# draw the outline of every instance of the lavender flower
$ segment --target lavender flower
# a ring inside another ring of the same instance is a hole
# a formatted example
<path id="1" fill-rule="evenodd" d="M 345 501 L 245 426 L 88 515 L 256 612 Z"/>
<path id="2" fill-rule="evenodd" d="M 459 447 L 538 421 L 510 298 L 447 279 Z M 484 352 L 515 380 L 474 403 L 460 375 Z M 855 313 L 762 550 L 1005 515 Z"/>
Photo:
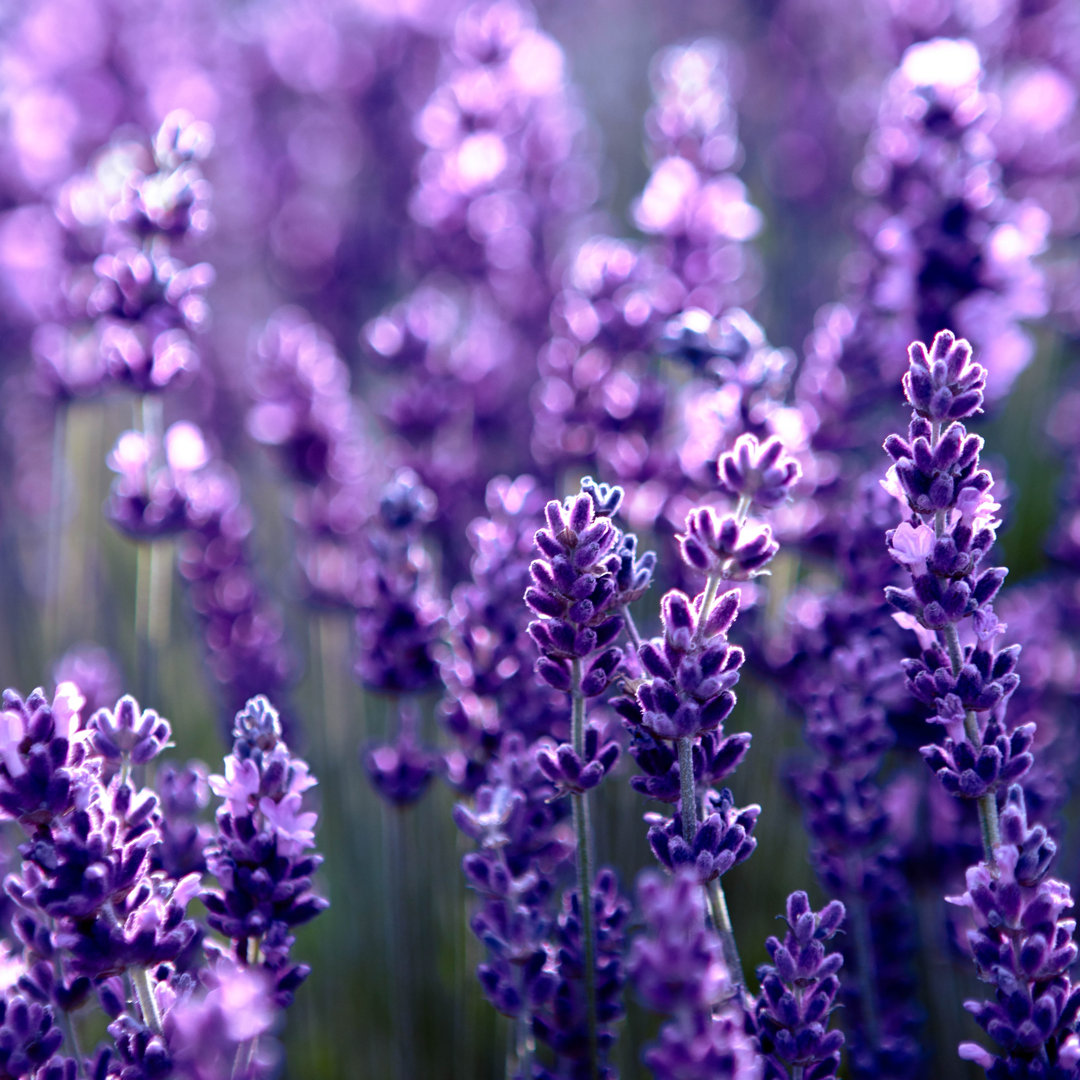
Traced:
<path id="1" fill-rule="evenodd" d="M 639 902 L 646 920 L 646 934 L 634 938 L 627 962 L 628 974 L 648 1007 L 673 1017 L 661 1030 L 658 1044 L 646 1052 L 645 1059 L 657 1080 L 703 1080 L 720 1075 L 749 1080 L 761 1077 L 761 1058 L 754 1040 L 746 1033 L 741 1012 L 729 1003 L 734 991 L 722 959 L 722 947 L 715 933 L 706 926 L 703 892 L 692 874 L 682 873 L 667 881 L 654 873 L 643 874 L 638 885 Z"/>
<path id="2" fill-rule="evenodd" d="M 846 914 L 842 903 L 834 899 L 819 912 L 812 911 L 805 893 L 796 891 L 787 900 L 785 920 L 789 928 L 783 941 L 771 936 L 765 944 L 772 962 L 757 969 L 762 988 L 755 1014 L 758 1036 L 768 1064 L 765 1076 L 785 1079 L 793 1075 L 822 1079 L 835 1076 L 840 1063 L 839 1051 L 845 1039 L 839 1030 L 826 1030 L 840 984 L 836 974 L 844 961 L 839 952 L 826 953 L 825 944 L 837 934 Z"/>
<path id="3" fill-rule="evenodd" d="M 605 517 L 596 517 L 594 500 L 585 492 L 561 503 L 549 502 L 546 509 L 548 528 L 537 531 L 536 542 L 544 558 L 534 561 L 530 569 L 534 584 L 525 593 L 526 603 L 540 617 L 529 625 L 529 632 L 542 654 L 536 669 L 555 689 L 576 690 L 591 698 L 606 691 L 619 660 L 618 651 L 608 648 L 622 629 L 622 618 L 613 612 L 617 572 L 621 564 L 615 550 L 619 537 L 616 527 Z M 589 670 L 574 677 L 572 671 L 591 658 Z"/>
<path id="4" fill-rule="evenodd" d="M 961 1054 L 982 1064 L 991 1076 L 1030 1075 L 1030 1068 L 1053 1062 L 1070 1033 L 1080 999 L 1065 973 L 1075 958 L 1074 921 L 1060 916 L 1072 902 L 1068 886 L 1047 876 L 1055 849 L 1042 826 L 1028 826 L 1020 779 L 1031 769 L 1034 724 L 1010 725 L 1004 708 L 1018 681 L 1014 672 L 1020 647 L 994 651 L 993 642 L 1002 629 L 991 604 L 1006 574 L 1003 569 L 978 570 L 981 559 L 992 543 L 997 525 L 990 473 L 978 468 L 981 440 L 968 434 L 957 418 L 944 429 L 943 417 L 965 418 L 981 408 L 984 372 L 970 361 L 970 345 L 942 331 L 928 354 L 920 342 L 911 346 L 911 369 L 903 387 L 915 412 L 907 441 L 891 435 L 886 446 L 896 462 L 887 484 L 911 508 L 913 525 L 907 522 L 888 534 L 891 554 L 912 572 L 913 588 L 887 590 L 889 601 L 936 633 L 938 644 L 926 648 L 920 660 L 906 662 L 905 670 L 914 695 L 936 711 L 932 720 L 945 728 L 942 744 L 923 747 L 923 754 L 951 795 L 977 800 L 985 859 L 967 872 L 968 891 L 954 902 L 972 909 L 976 926 L 967 939 L 981 976 L 995 985 L 998 1003 L 966 1003 L 1003 1052 L 997 1056 L 971 1043 L 962 1045 Z M 958 626 L 969 618 L 974 643 L 962 648 Z M 998 792 L 1008 786 L 1007 808 L 999 811 Z"/>
<path id="5" fill-rule="evenodd" d="M 303 793 L 316 783 L 304 761 L 292 755 L 281 736 L 280 717 L 265 697 L 255 697 L 236 715 L 233 753 L 225 759 L 225 775 L 210 776 L 210 789 L 225 801 L 217 813 L 217 835 L 206 850 L 206 863 L 219 885 L 201 894 L 211 927 L 230 939 L 235 960 L 246 967 L 264 972 L 270 982 L 272 999 L 278 1008 L 286 1006 L 311 969 L 291 961 L 292 928 L 311 920 L 327 907 L 327 901 L 312 891 L 312 877 L 322 858 L 307 851 L 314 846 L 315 812 L 303 809 Z"/>

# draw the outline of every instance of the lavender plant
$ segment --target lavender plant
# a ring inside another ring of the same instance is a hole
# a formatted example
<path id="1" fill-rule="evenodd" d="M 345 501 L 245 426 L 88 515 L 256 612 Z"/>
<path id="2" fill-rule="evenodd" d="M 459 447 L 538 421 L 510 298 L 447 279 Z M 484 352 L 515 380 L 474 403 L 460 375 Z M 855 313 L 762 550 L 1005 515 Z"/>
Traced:
<path id="1" fill-rule="evenodd" d="M 990 1076 L 1046 1075 L 1064 1053 L 1061 1075 L 1068 1075 L 1072 1050 L 1065 1049 L 1073 1033 L 1080 997 L 1066 973 L 1078 954 L 1072 938 L 1075 922 L 1062 914 L 1072 903 L 1068 885 L 1047 875 L 1057 847 L 1042 826 L 1028 826 L 1021 781 L 1031 768 L 1034 724 L 1010 724 L 1006 706 L 1019 680 L 1015 673 L 1020 647 L 994 648 L 1002 627 L 991 605 L 1007 573 L 1002 567 L 981 568 L 998 528 L 991 473 L 980 467 L 981 438 L 969 434 L 961 421 L 980 411 L 987 371 L 971 359 L 971 345 L 942 330 L 929 350 L 919 341 L 911 346 L 903 390 L 914 412 L 907 439 L 892 434 L 885 445 L 894 462 L 887 484 L 911 515 L 887 536 L 891 554 L 913 575 L 910 588 L 886 590 L 891 604 L 935 636 L 919 658 L 905 661 L 905 674 L 915 697 L 935 711 L 930 720 L 942 727 L 941 741 L 922 747 L 922 754 L 948 793 L 977 805 L 984 859 L 967 872 L 967 892 L 950 900 L 971 910 L 975 922 L 967 941 L 981 978 L 995 986 L 995 1001 L 964 1003 L 1002 1050 L 995 1054 L 975 1044 L 961 1044 L 961 1056 L 979 1062 Z M 971 635 L 969 643 L 961 642 L 961 627 Z"/>

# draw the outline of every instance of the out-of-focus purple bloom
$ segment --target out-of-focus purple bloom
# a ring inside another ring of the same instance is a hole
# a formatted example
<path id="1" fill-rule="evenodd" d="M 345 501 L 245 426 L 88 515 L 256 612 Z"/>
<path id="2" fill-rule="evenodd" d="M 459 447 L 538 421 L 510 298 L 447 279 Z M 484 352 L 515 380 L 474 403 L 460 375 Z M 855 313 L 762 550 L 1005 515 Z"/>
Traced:
<path id="1" fill-rule="evenodd" d="M 165 1022 L 165 1039 L 171 1056 L 172 1074 L 187 1080 L 224 1080 L 229 1076 L 240 1080 L 259 1080 L 271 1074 L 280 1054 L 279 1048 L 267 1037 L 279 1010 L 273 996 L 273 982 L 259 969 L 221 959 L 203 974 L 204 985 L 179 997 L 168 1011 Z"/>
<path id="2" fill-rule="evenodd" d="M 653 163 L 652 173 L 634 211 L 638 227 L 662 238 L 666 265 L 679 279 L 685 292 L 680 306 L 705 308 L 714 316 L 731 303 L 745 303 L 753 297 L 756 267 L 742 246 L 761 229 L 761 213 L 748 201 L 743 184 L 732 173 L 741 155 L 726 74 L 724 50 L 717 41 L 704 40 L 662 51 L 654 60 L 651 73 L 655 102 L 645 125 Z"/>
<path id="3" fill-rule="evenodd" d="M 655 1011 L 673 1016 L 661 1030 L 658 1043 L 646 1052 L 645 1059 L 657 1080 L 705 1080 L 717 1076 L 730 1076 L 738 1080 L 758 1080 L 761 1076 L 761 1057 L 753 1037 L 746 1032 L 743 1017 L 728 1001 L 733 993 L 719 940 L 706 924 L 704 895 L 693 873 L 684 871 L 668 881 L 649 871 L 639 879 L 638 894 L 646 925 L 645 933 L 634 938 L 626 965 L 629 977 L 647 1006 Z"/>
<path id="4" fill-rule="evenodd" d="M 532 614 L 519 602 L 530 582 L 528 567 L 532 557 L 534 533 L 541 522 L 545 500 L 532 477 L 500 478 L 489 483 L 487 498 L 489 516 L 475 519 L 469 528 L 472 580 L 455 588 L 448 613 L 448 650 L 440 656 L 440 673 L 447 690 L 439 707 L 439 719 L 460 745 L 447 758 L 448 777 L 454 785 L 468 790 L 480 785 L 505 733 L 519 731 L 531 741 L 548 734 L 563 740 L 568 734 L 569 705 L 564 694 L 547 685 L 535 672 L 536 646 L 525 630 Z"/>
<path id="5" fill-rule="evenodd" d="M 203 633 L 208 665 L 221 690 L 225 708 L 234 713 L 260 691 L 281 690 L 289 680 L 293 663 L 285 646 L 282 614 L 266 595 L 253 570 L 248 548 L 252 525 L 251 511 L 242 500 L 238 476 L 223 462 L 215 458 L 185 481 L 185 527 L 178 544 L 179 570 L 190 591 L 190 601 Z"/>
<path id="6" fill-rule="evenodd" d="M 122 693 L 120 673 L 112 656 L 105 648 L 94 645 L 79 645 L 67 651 L 54 668 L 54 681 L 58 686 L 62 683 L 73 683 L 85 700 L 84 712 L 91 716 L 98 708 L 107 707 L 116 702 Z"/>
<path id="7" fill-rule="evenodd" d="M 717 463 L 721 489 L 737 498 L 748 498 L 758 509 L 772 509 L 788 498 L 801 475 L 801 469 L 797 461 L 787 455 L 780 439 L 773 437 L 760 444 L 753 434 L 739 436 L 732 450 L 722 455 Z"/>
<path id="8" fill-rule="evenodd" d="M 180 768 L 167 764 L 159 768 L 154 781 L 162 809 L 161 844 L 151 853 L 155 869 L 161 868 L 171 877 L 178 879 L 188 874 L 204 872 L 205 868 L 204 850 L 209 839 L 210 829 L 200 821 L 201 813 L 209 803 L 210 792 L 206 767 L 200 762 L 191 762 Z"/>
<path id="9" fill-rule="evenodd" d="M 416 731 L 418 719 L 412 709 L 406 706 L 402 711 L 398 732 L 393 742 L 370 747 L 363 754 L 364 768 L 375 789 L 394 806 L 405 806 L 418 800 L 438 771 L 440 758 L 422 747 L 418 741 Z"/>
<path id="10" fill-rule="evenodd" d="M 410 214 L 424 229 L 417 239 L 421 262 L 484 277 L 503 308 L 515 316 L 544 317 L 548 301 L 546 248 L 570 216 L 588 206 L 595 196 L 595 176 L 580 147 L 583 118 L 570 99 L 565 78 L 565 58 L 559 44 L 536 27 L 534 10 L 518 0 L 483 1 L 465 7 L 446 46 L 440 83 L 416 116 L 415 131 L 426 148 L 419 165 L 419 180 L 410 197 Z"/>
<path id="11" fill-rule="evenodd" d="M 194 424 L 179 421 L 166 431 L 163 447 L 153 437 L 137 431 L 125 431 L 106 461 L 116 474 L 105 509 L 108 519 L 126 534 L 136 539 L 153 539 L 179 532 L 186 523 L 186 487 L 191 476 L 209 463 L 210 455 L 202 434 Z"/>
<path id="12" fill-rule="evenodd" d="M 430 688 L 438 677 L 434 650 L 444 625 L 443 600 L 435 594 L 432 565 L 419 542 L 420 528 L 434 515 L 434 497 L 411 470 L 402 470 L 383 490 L 377 518 L 369 532 L 370 544 L 358 593 L 356 625 L 357 641 L 356 677 L 366 688 L 386 692 L 415 692 Z"/>

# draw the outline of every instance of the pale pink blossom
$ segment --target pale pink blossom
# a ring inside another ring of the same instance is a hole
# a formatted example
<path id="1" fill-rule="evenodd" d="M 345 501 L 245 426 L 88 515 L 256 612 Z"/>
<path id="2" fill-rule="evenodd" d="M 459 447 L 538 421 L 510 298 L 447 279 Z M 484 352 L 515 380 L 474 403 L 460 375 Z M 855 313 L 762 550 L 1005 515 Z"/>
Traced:
<path id="1" fill-rule="evenodd" d="M 209 786 L 215 795 L 228 799 L 230 812 L 235 816 L 242 816 L 248 814 L 250 807 L 250 800 L 258 795 L 260 780 L 258 769 L 250 759 L 239 761 L 231 754 L 225 760 L 225 776 L 211 775 L 208 779 Z"/>
<path id="2" fill-rule="evenodd" d="M 910 568 L 913 574 L 920 575 L 926 573 L 926 564 L 933 551 L 935 536 L 933 529 L 924 523 L 914 528 L 907 522 L 903 522 L 894 530 L 890 544 L 890 553 L 896 561 Z"/>
<path id="3" fill-rule="evenodd" d="M 301 796 L 297 793 L 293 792 L 285 795 L 278 803 L 266 796 L 259 801 L 259 808 L 276 833 L 278 852 L 283 856 L 299 855 L 305 848 L 315 846 L 313 828 L 317 819 L 317 814 L 313 812 L 301 812 Z"/>

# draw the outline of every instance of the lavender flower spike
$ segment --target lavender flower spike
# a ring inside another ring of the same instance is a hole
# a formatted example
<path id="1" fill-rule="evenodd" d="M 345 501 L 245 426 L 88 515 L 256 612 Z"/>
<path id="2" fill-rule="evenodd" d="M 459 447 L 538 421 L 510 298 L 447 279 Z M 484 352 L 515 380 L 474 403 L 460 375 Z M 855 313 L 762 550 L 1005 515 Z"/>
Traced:
<path id="1" fill-rule="evenodd" d="M 539 617 L 528 625 L 528 632 L 542 653 L 536 671 L 553 687 L 567 691 L 571 699 L 571 741 L 552 752 L 541 751 L 536 764 L 563 790 L 570 791 L 577 851 L 578 897 L 592 896 L 591 839 L 587 794 L 614 765 L 618 744 L 601 747 L 598 729 L 586 729 L 586 699 L 603 693 L 617 672 L 623 654 L 611 645 L 625 624 L 619 613 L 618 577 L 624 566 L 620 548 L 623 537 L 608 515 L 621 502 L 622 490 L 597 487 L 588 480 L 589 486 L 563 503 L 552 500 L 545 509 L 549 528 L 538 530 L 534 540 L 542 556 L 529 566 L 534 585 L 525 591 L 525 601 Z M 593 1077 L 597 1076 L 600 1061 L 597 944 L 592 903 L 581 902 L 581 962 L 584 972 L 588 1021 L 588 1056 Z"/>
<path id="2" fill-rule="evenodd" d="M 1080 991 L 1067 974 L 1077 955 L 1074 920 L 1063 915 L 1073 905 L 1068 885 L 1047 876 L 1055 849 L 1044 827 L 1028 825 L 1023 789 L 1017 783 L 1032 767 L 1035 725 L 1010 723 L 1005 706 L 1017 685 L 1018 645 L 996 651 L 993 642 L 1002 629 L 991 604 L 1006 575 L 1003 568 L 980 569 L 980 562 L 993 544 L 997 525 L 990 473 L 979 468 L 980 438 L 968 435 L 960 420 L 980 410 L 985 373 L 970 361 L 970 347 L 943 330 L 929 352 L 917 342 L 910 350 L 911 365 L 903 387 L 915 412 L 907 440 L 890 435 L 885 447 L 896 463 L 885 486 L 911 511 L 911 519 L 887 534 L 890 552 L 912 575 L 911 589 L 887 589 L 889 602 L 936 634 L 937 642 L 903 665 L 914 696 L 935 711 L 931 719 L 945 730 L 940 744 L 923 747 L 921 752 L 951 795 L 977 801 L 985 859 L 967 871 L 967 892 L 949 901 L 970 910 L 975 924 L 966 937 L 981 980 L 995 984 L 994 1002 L 964 1002 L 981 1026 L 1002 1048 L 1000 1056 L 970 1042 L 960 1045 L 961 1057 L 980 1063 L 991 1079 L 1075 1075 L 1075 1044 L 1069 1043 L 1080 1007 Z M 962 646 L 958 627 L 967 622 L 972 643 Z M 1007 786 L 1009 793 L 999 814 L 998 793 Z"/>
<path id="3" fill-rule="evenodd" d="M 806 892 L 793 892 L 787 900 L 785 920 L 788 928 L 783 941 L 771 936 L 765 944 L 773 963 L 758 967 L 761 990 L 755 1012 L 758 1037 L 768 1062 L 766 1073 L 767 1080 L 785 1080 L 793 1076 L 822 1080 L 837 1076 L 844 1036 L 839 1030 L 826 1030 L 840 984 L 835 973 L 844 963 L 840 952 L 827 953 L 824 944 L 836 935 L 845 917 L 844 905 L 835 899 L 819 912 L 811 911 Z"/>

